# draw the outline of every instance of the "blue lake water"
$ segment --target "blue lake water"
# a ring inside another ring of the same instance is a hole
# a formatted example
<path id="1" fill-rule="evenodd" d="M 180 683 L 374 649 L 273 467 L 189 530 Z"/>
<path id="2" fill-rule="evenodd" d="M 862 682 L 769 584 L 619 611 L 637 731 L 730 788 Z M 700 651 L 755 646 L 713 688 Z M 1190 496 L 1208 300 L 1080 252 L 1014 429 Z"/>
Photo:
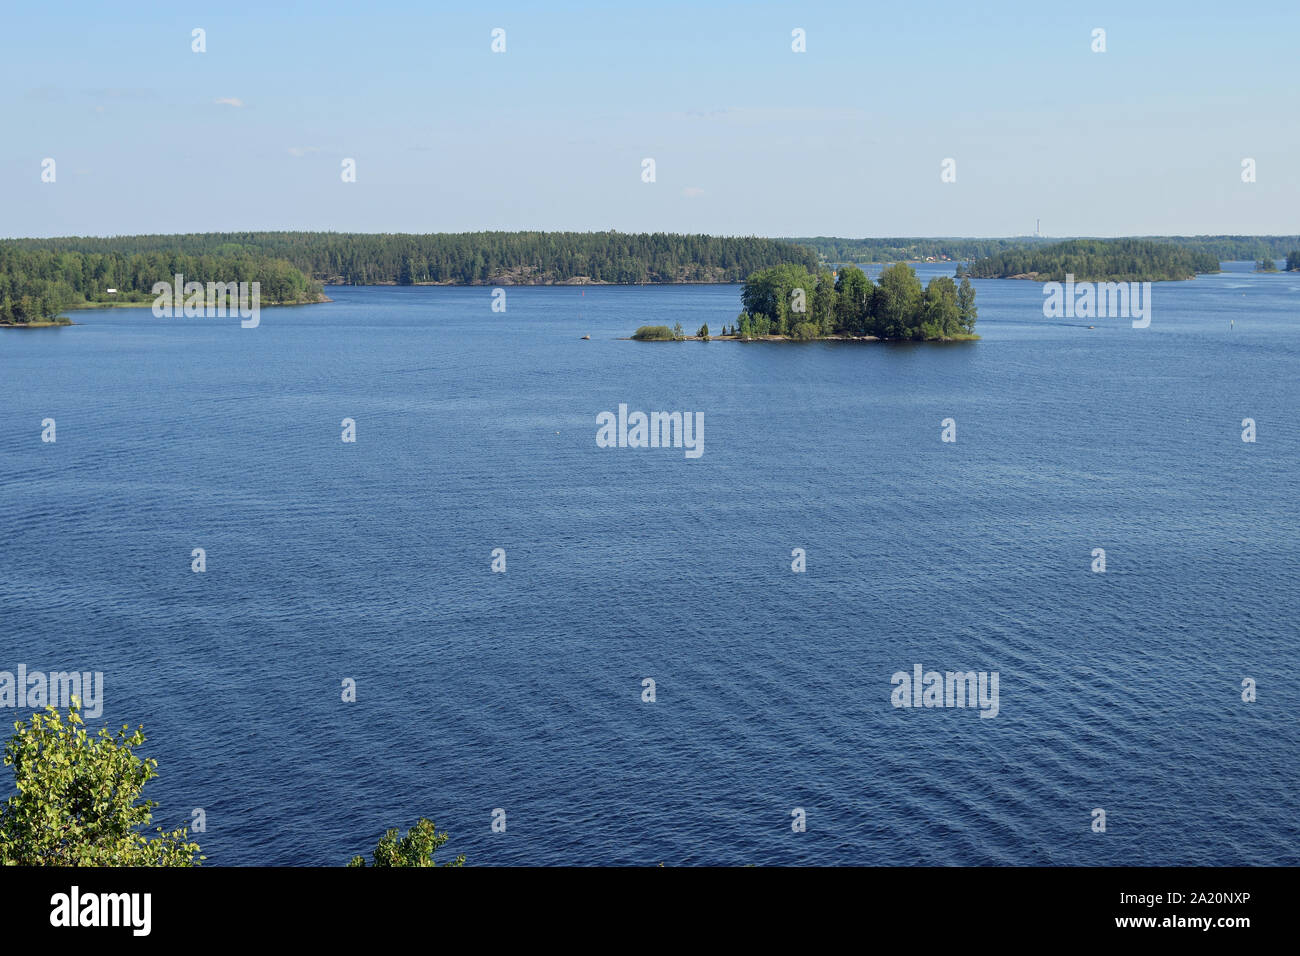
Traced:
<path id="1" fill-rule="evenodd" d="M 208 831 L 197 836 L 211 864 L 341 864 L 390 828 L 431 816 L 472 864 L 1300 864 L 1297 584 L 1300 579 L 1300 274 L 1258 275 L 1236 263 L 1224 274 L 1155 286 L 1150 328 L 1121 319 L 1045 320 L 1036 283 L 977 281 L 980 343 L 946 345 L 643 343 L 619 340 L 641 324 L 728 325 L 739 310 L 738 286 L 510 288 L 501 314 L 485 288 L 336 288 L 330 305 L 264 310 L 257 330 L 228 319 L 155 319 L 146 309 L 74 313 L 76 328 L 0 332 L 0 670 L 103 670 L 104 724 L 144 723 L 161 776 L 149 785 L 160 825 L 181 826 L 202 806 Z M 704 413 L 704 452 L 596 447 L 596 415 L 619 407 Z M 999 672 L 999 711 L 893 708 L 891 675 L 914 668 Z M 191 573 L 191 549 L 206 548 L 207 572 Z M 806 549 L 807 573 L 791 572 L 791 549 Z M 356 419 L 356 444 L 339 440 L 343 418 Z M 57 442 L 41 443 L 42 419 L 57 420 Z M 507 573 L 491 572 L 492 549 L 506 549 Z M 493 808 L 506 809 L 506 833 L 490 832 Z M 1092 809 L 1106 809 L 1107 832 L 1091 832 Z M 794 807 L 807 811 L 807 833 L 791 832 Z M 1107 551 L 1106 574 L 1089 570 L 1096 547 Z M 1245 677 L 1258 681 L 1258 701 L 1241 701 Z M 342 679 L 357 681 L 356 703 L 341 701 Z M 1242 442 L 1242 419 L 1256 420 L 1258 441 Z M 952 417 L 958 441 L 941 442 L 941 420 Z M 645 677 L 656 681 L 656 702 L 640 700 Z"/>

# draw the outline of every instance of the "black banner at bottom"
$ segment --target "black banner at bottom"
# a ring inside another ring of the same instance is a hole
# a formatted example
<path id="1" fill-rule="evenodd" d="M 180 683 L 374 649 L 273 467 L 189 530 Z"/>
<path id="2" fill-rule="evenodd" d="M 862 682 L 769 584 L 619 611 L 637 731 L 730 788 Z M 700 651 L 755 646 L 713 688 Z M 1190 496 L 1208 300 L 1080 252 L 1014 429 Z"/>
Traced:
<path id="1" fill-rule="evenodd" d="M 658 946 L 704 929 L 736 938 L 796 932 L 805 939 L 848 931 L 857 939 L 1028 941 L 1097 938 L 1184 942 L 1196 938 L 1226 946 L 1284 930 L 1296 870 L 1279 868 L 1039 868 L 449 869 L 418 874 L 408 870 L 212 867 L 189 869 L 0 868 L 0 909 L 7 941 L 40 936 L 83 944 L 95 941 L 125 943 L 266 940 L 337 943 L 355 936 L 372 944 L 463 930 L 483 942 L 528 931 L 572 943 L 588 937 L 612 944 L 611 931 Z"/>

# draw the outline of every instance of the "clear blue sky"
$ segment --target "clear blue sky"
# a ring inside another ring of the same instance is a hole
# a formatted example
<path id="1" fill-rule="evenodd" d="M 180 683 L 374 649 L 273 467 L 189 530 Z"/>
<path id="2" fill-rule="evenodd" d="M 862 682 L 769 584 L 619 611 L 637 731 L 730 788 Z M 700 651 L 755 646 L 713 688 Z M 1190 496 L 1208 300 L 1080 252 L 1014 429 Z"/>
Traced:
<path id="1" fill-rule="evenodd" d="M 1293 4 L 1004 2 L 731 4 L 714 3 L 502 4 L 416 2 L 282 3 L 278 2 L 6 2 L 0 38 L 0 236 L 33 236 L 285 228 L 419 232 L 495 229 L 657 230 L 760 235 L 1014 235 L 1032 232 L 1038 216 L 1047 235 L 1300 233 L 1300 15 Z M 507 52 L 490 52 L 493 27 L 506 29 Z M 206 29 L 207 53 L 190 52 L 194 27 Z M 1094 27 L 1107 30 L 1107 53 L 1089 49 Z M 339 180 L 344 157 L 357 161 L 357 183 Z M 957 182 L 940 182 L 940 162 L 956 159 Z M 643 157 L 656 160 L 657 182 L 640 182 Z M 791 52 L 791 30 L 806 30 L 807 53 Z M 1257 183 L 1240 182 L 1245 157 L 1257 161 Z M 46 156 L 56 160 L 56 183 L 39 181 Z"/>

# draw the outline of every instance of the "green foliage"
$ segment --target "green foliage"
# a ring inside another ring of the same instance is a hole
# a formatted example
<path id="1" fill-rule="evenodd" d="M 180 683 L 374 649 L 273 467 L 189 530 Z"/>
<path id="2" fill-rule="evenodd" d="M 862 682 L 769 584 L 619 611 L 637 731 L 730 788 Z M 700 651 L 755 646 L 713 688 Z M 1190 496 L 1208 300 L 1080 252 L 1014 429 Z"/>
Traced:
<path id="1" fill-rule="evenodd" d="M 194 866 L 204 859 L 197 844 L 186 841 L 187 829 L 165 832 L 161 827 L 152 839 L 141 832 L 151 824 L 154 802 L 140 799 L 144 785 L 156 775 L 156 760 L 139 758 L 132 750 L 146 741 L 141 727 L 129 733 L 126 725 L 114 736 L 104 727 L 93 737 L 85 730 L 75 698 L 65 721 L 52 706 L 25 723 L 19 722 L 5 749 L 4 764 L 14 768 L 16 791 L 0 808 L 0 864 L 36 866 Z"/>
<path id="2" fill-rule="evenodd" d="M 152 291 L 155 282 L 173 283 L 175 275 L 182 274 L 185 282 L 259 282 L 261 303 L 270 304 L 317 301 L 321 287 L 287 261 L 239 249 L 218 254 L 180 252 L 164 237 L 154 237 L 157 243 L 137 249 L 132 239 L 72 240 L 0 240 L 0 320 L 25 325 L 55 316 L 61 310 L 91 302 L 152 302 L 155 297 Z M 88 244 L 85 249 L 68 246 L 79 242 Z M 118 289 L 110 295 L 107 288 Z"/>
<path id="3" fill-rule="evenodd" d="M 960 324 L 964 334 L 973 334 L 977 316 L 977 309 L 975 305 L 975 291 L 968 277 L 963 275 L 957 294 Z"/>
<path id="4" fill-rule="evenodd" d="M 672 338 L 676 341 L 685 341 L 685 332 L 680 322 L 676 322 L 672 331 Z"/>
<path id="5" fill-rule="evenodd" d="M 812 272 L 800 265 L 783 265 L 753 273 L 747 278 L 742 294 L 742 304 L 749 316 L 764 316 L 769 326 L 764 331 L 751 330 L 756 334 L 770 334 L 791 335 L 794 328 L 804 324 L 812 324 L 816 331 L 815 337 L 831 334 L 835 327 L 835 286 L 832 274 L 826 270 Z"/>
<path id="6" fill-rule="evenodd" d="M 742 302 L 746 309 L 738 318 L 739 337 L 746 338 L 774 333 L 805 341 L 827 336 L 870 337 L 893 340 L 931 340 L 973 335 L 976 317 L 975 290 L 967 278 L 959 288 L 949 276 L 935 277 L 924 290 L 914 270 L 903 262 L 884 269 L 876 285 L 857 267 L 842 268 L 837 277 L 825 270 L 814 274 L 792 266 L 779 266 L 750 275 L 742 291 Z M 800 289 L 808 308 L 802 314 L 789 304 L 798 302 Z M 773 317 L 764 310 L 773 310 L 778 314 Z"/>
<path id="7" fill-rule="evenodd" d="M 1072 274 L 1076 281 L 1151 281 L 1189 279 L 1196 274 L 1219 271 L 1219 260 L 1211 253 L 1168 243 L 1134 239 L 1104 240 L 1089 239 L 1068 241 L 1030 250 L 1013 250 L 975 261 L 969 273 L 976 278 L 1003 278 L 1033 274 L 1038 281 L 1064 281 L 1067 274 Z"/>
<path id="8" fill-rule="evenodd" d="M 356 284 L 543 284 L 575 280 L 612 283 L 735 282 L 757 269 L 791 261 L 813 268 L 817 258 L 810 250 L 779 240 L 666 234 L 499 232 L 421 235 L 260 232 L 138 236 L 0 240 L 0 324 L 27 324 L 52 317 L 57 311 L 89 302 L 152 302 L 152 285 L 182 274 L 187 282 L 259 282 L 263 305 L 318 301 L 321 282 Z"/>
<path id="9" fill-rule="evenodd" d="M 1072 237 L 1021 236 L 1007 239 L 971 238 L 906 238 L 850 239 L 824 237 L 792 239 L 788 240 L 814 250 L 822 261 L 829 263 L 888 263 L 898 261 L 946 260 L 959 261 L 995 257 L 1011 251 L 1031 251 Z M 1256 261 L 1265 257 L 1281 258 L 1297 247 L 1298 236 L 1203 235 L 1199 236 L 1151 236 L 1134 238 L 1154 243 L 1171 245 L 1193 253 L 1205 254 L 1217 261 Z"/>
<path id="10" fill-rule="evenodd" d="M 1287 254 L 1285 268 L 1288 271 L 1300 271 L 1300 250 L 1296 250 Z"/>
<path id="11" fill-rule="evenodd" d="M 923 290 L 914 270 L 905 263 L 897 263 L 883 270 L 879 278 L 873 302 L 872 313 L 873 325 L 871 333 L 885 339 L 907 339 L 920 337 L 920 328 L 924 320 L 922 308 L 923 300 Z"/>
<path id="12" fill-rule="evenodd" d="M 698 331 L 696 336 L 704 341 L 710 341 L 710 330 L 706 322 Z"/>
<path id="13" fill-rule="evenodd" d="M 99 285 L 131 288 L 137 255 L 148 265 L 155 256 L 167 260 L 177 257 L 285 262 L 310 278 L 336 284 L 439 283 L 462 285 L 546 284 L 573 280 L 612 283 L 736 282 L 755 270 L 791 261 L 814 269 L 817 259 L 811 250 L 781 240 L 659 233 L 491 232 L 448 234 L 363 234 L 304 232 L 254 232 L 96 238 L 21 239 L 0 241 L 0 249 L 42 253 L 54 259 L 75 254 L 89 270 L 91 257 L 115 257 L 113 279 Z M 168 278 L 167 271 L 199 274 L 197 268 L 168 267 L 149 281 Z M 264 280 L 263 300 L 272 300 Z"/>
<path id="14" fill-rule="evenodd" d="M 817 337 L 833 334 L 834 328 L 834 315 L 835 281 L 831 272 L 823 270 L 818 273 L 816 284 L 811 291 L 809 319 L 815 330 Z"/>
<path id="15" fill-rule="evenodd" d="M 463 854 L 449 862 L 441 864 L 435 862 L 433 854 L 449 840 L 447 833 L 437 833 L 435 823 L 425 818 L 421 818 L 409 830 L 405 836 L 399 836 L 399 829 L 390 829 L 380 838 L 372 856 L 372 862 L 368 864 L 363 856 L 357 855 L 348 863 L 347 867 L 364 867 L 368 865 L 378 867 L 459 867 L 464 865 L 465 859 Z"/>
<path id="16" fill-rule="evenodd" d="M 675 339 L 674 331 L 666 326 L 642 326 L 637 329 L 631 338 L 642 341 L 671 341 Z"/>
<path id="17" fill-rule="evenodd" d="M 1275 260 L 1270 256 L 1260 260 L 1256 264 L 1256 271 L 1267 272 L 1277 272 L 1278 268 Z"/>
<path id="18" fill-rule="evenodd" d="M 836 295 L 833 305 L 834 327 L 843 334 L 857 336 L 867 335 L 872 323 L 872 309 L 875 298 L 875 286 L 862 270 L 855 267 L 848 267 L 840 271 L 835 287 Z"/>
<path id="19" fill-rule="evenodd" d="M 936 339 L 963 332 L 964 328 L 961 323 L 957 287 L 951 278 L 945 276 L 932 279 L 925 289 L 921 304 L 921 339 Z"/>
<path id="20" fill-rule="evenodd" d="M 1296 247 L 1297 236 L 1242 236 L 1220 235 L 1215 236 L 1165 237 L 1138 237 L 1153 242 L 1173 244 L 1189 251 L 1206 254 L 1216 261 L 1239 261 L 1256 260 L 1267 257 L 1278 258 L 1285 256 L 1288 250 Z"/>
<path id="21" fill-rule="evenodd" d="M 741 313 L 738 317 L 738 334 L 740 338 L 747 339 L 766 336 L 771 333 L 771 321 L 765 315 L 752 315 L 748 313 Z"/>
<path id="22" fill-rule="evenodd" d="M 1027 236 L 1008 239 L 951 238 L 893 238 L 849 239 L 829 237 L 797 238 L 788 240 L 815 250 L 822 261 L 833 264 L 850 263 L 889 263 L 901 261 L 948 260 L 956 261 L 996 255 L 1005 251 L 1035 246 L 1046 242 L 1040 237 Z"/>

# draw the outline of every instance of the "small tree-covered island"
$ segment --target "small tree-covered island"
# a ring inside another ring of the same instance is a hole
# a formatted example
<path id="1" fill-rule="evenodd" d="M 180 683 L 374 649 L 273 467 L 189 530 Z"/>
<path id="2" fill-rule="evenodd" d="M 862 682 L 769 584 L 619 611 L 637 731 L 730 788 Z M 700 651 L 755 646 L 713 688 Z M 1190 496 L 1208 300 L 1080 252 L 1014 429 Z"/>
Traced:
<path id="1" fill-rule="evenodd" d="M 897 263 L 884 269 L 875 283 L 857 266 L 814 274 L 796 265 L 782 265 L 754 272 L 745 281 L 741 295 L 743 310 L 732 327 L 723 326 L 721 335 L 711 335 L 707 324 L 690 338 L 707 341 L 717 338 L 742 341 L 767 340 L 805 341 L 818 340 L 863 341 L 970 341 L 980 338 L 974 332 L 976 320 L 975 291 L 968 278 L 963 278 L 960 286 L 949 276 L 934 277 L 923 287 L 915 271 L 905 263 Z M 679 323 L 675 330 L 664 326 L 639 327 L 632 339 L 643 341 L 681 341 L 687 338 Z"/>

